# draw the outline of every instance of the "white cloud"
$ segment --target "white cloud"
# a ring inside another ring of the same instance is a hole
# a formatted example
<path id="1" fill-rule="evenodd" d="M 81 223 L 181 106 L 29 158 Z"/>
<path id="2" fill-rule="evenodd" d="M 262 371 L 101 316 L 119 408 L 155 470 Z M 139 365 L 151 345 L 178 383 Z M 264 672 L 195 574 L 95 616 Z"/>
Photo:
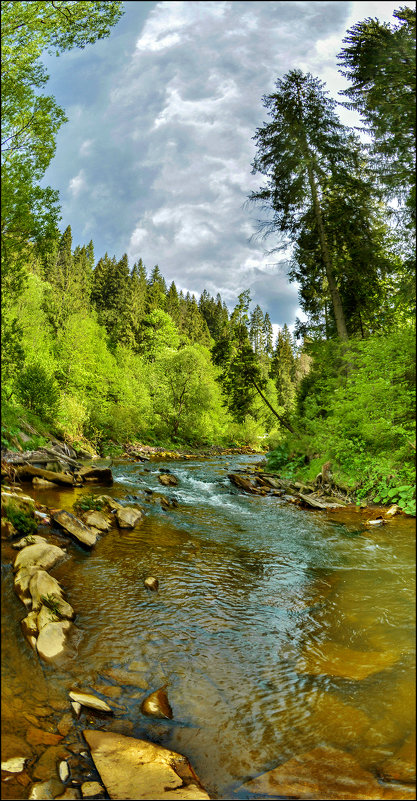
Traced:
<path id="1" fill-rule="evenodd" d="M 82 168 L 77 175 L 70 179 L 68 188 L 71 193 L 73 197 L 77 197 L 86 187 L 86 183 L 85 174 Z"/>
<path id="2" fill-rule="evenodd" d="M 92 151 L 92 145 L 94 144 L 94 140 L 92 139 L 87 139 L 82 142 L 82 143 L 79 150 L 80 156 L 90 156 Z"/>
<path id="3" fill-rule="evenodd" d="M 204 288 L 215 295 L 218 291 L 232 308 L 240 291 L 250 287 L 254 303 L 260 303 L 275 325 L 290 324 L 299 313 L 297 287 L 286 280 L 287 253 L 265 254 L 279 243 L 277 237 L 264 241 L 253 236 L 263 211 L 247 202 L 248 195 L 263 183 L 263 176 L 250 174 L 255 153 L 254 132 L 268 118 L 261 97 L 273 91 L 276 79 L 297 66 L 323 79 L 334 99 L 345 85 L 335 61 L 348 27 L 369 15 L 388 20 L 399 2 L 337 2 L 322 0 L 290 2 L 275 0 L 212 0 L 165 0 L 156 3 L 145 19 L 142 3 L 127 3 L 125 15 L 110 37 L 87 51 L 60 56 L 63 86 L 73 92 L 69 102 L 62 102 L 72 121 L 61 130 L 54 172 L 50 169 L 47 181 L 61 189 L 66 219 L 81 238 L 87 227 L 98 255 L 128 252 L 130 265 L 141 256 L 148 270 L 158 263 L 166 280 L 199 295 Z M 339 109 L 344 121 L 353 124 L 348 111 Z M 87 57 L 94 68 L 84 67 Z"/>

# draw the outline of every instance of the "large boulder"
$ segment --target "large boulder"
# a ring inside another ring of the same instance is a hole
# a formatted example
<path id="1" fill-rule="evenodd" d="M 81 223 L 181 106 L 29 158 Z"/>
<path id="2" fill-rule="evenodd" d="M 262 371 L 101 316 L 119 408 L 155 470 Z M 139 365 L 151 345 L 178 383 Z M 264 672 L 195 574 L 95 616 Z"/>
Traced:
<path id="1" fill-rule="evenodd" d="M 32 598 L 32 609 L 38 612 L 43 602 L 41 596 L 54 596 L 57 600 L 62 598 L 62 590 L 57 580 L 44 570 L 38 569 L 31 578 L 29 584 L 29 591 Z"/>
<path id="2" fill-rule="evenodd" d="M 77 471 L 77 477 L 82 479 L 83 481 L 92 482 L 96 482 L 102 484 L 106 484 L 111 485 L 113 482 L 113 477 L 112 472 L 110 468 L 88 467 L 86 466 Z"/>
<path id="3" fill-rule="evenodd" d="M 84 546 L 91 547 L 97 542 L 97 534 L 72 514 L 64 510 L 60 510 L 53 515 L 53 520 L 60 526 L 74 537 L 80 543 Z"/>
<path id="4" fill-rule="evenodd" d="M 140 521 L 143 516 L 143 512 L 139 509 L 132 507 L 124 507 L 117 509 L 116 514 L 117 521 L 120 528 L 133 528 Z"/>
<path id="5" fill-rule="evenodd" d="M 84 730 L 83 734 L 89 746 L 96 767 L 111 799 L 115 801 L 127 801 L 145 799 L 158 799 L 162 801 L 186 799 L 210 799 L 202 786 L 187 759 L 178 753 L 146 741 L 114 733 L 91 730 Z"/>
<path id="6" fill-rule="evenodd" d="M 49 663 L 54 662 L 61 665 L 67 659 L 73 658 L 76 653 L 76 639 L 73 625 L 69 620 L 49 621 L 40 631 L 37 641 L 37 651 L 40 658 Z"/>
<path id="7" fill-rule="evenodd" d="M 33 575 L 39 568 L 34 566 L 20 568 L 14 577 L 14 589 L 21 602 L 25 605 L 27 609 L 31 609 L 32 605 L 32 600 L 29 589 L 30 581 Z"/>
<path id="8" fill-rule="evenodd" d="M 35 544 L 24 547 L 18 554 L 15 560 L 13 570 L 17 572 L 24 568 L 35 567 L 39 569 L 49 570 L 66 556 L 66 552 L 59 547 L 52 544 L 47 543 L 45 544 Z"/>
<path id="9" fill-rule="evenodd" d="M 17 542 L 13 543 L 12 546 L 14 549 L 19 550 L 31 544 L 47 544 L 47 540 L 42 536 L 35 534 L 37 535 L 29 535 L 24 537 Z"/>

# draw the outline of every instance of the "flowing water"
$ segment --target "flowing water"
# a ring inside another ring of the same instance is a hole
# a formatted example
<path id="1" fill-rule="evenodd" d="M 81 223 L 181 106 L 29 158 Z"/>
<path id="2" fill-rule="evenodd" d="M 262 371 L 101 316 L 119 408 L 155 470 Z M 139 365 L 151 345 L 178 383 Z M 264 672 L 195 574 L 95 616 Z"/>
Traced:
<path id="1" fill-rule="evenodd" d="M 114 463 L 114 487 L 87 489 L 142 504 L 148 514 L 134 531 L 111 530 L 88 552 L 67 541 L 70 558 L 52 571 L 77 613 L 76 623 L 83 634 L 76 661 L 58 669 L 40 664 L 21 634 L 19 622 L 27 613 L 13 592 L 11 564 L 3 564 L 2 612 L 3 731 L 23 738 L 30 723 L 23 714 L 49 705 L 51 728 L 68 709 L 67 690 L 75 686 L 104 691 L 112 685 L 106 670 L 133 668 L 150 690 L 124 685 L 116 699 L 118 731 L 162 744 L 186 755 L 211 796 L 221 799 L 254 797 L 238 787 L 250 779 L 322 744 L 342 749 L 353 755 L 362 767 L 376 774 L 379 765 L 396 752 L 415 726 L 415 670 L 414 597 L 415 587 L 414 520 L 399 516 L 377 530 L 365 528 L 366 511 L 304 511 L 277 498 L 239 494 L 228 481 L 227 472 L 259 460 L 241 456 L 189 462 Z M 165 684 L 174 715 L 173 720 L 151 720 L 139 711 L 143 696 Z M 82 490 L 38 491 L 37 497 L 43 504 L 69 509 Z M 167 467 L 180 479 L 177 487 L 160 487 L 157 473 Z M 179 507 L 163 512 L 157 493 L 177 499 Z M 159 592 L 149 594 L 142 582 L 149 575 L 159 578 Z M 14 798 L 26 798 L 30 790 L 13 782 Z M 369 676 L 356 675 L 363 665 L 370 665 Z M 107 720 L 94 718 L 94 725 L 109 728 Z M 87 722 L 83 716 L 77 724 L 80 732 Z M 40 755 L 43 745 L 33 748 Z"/>

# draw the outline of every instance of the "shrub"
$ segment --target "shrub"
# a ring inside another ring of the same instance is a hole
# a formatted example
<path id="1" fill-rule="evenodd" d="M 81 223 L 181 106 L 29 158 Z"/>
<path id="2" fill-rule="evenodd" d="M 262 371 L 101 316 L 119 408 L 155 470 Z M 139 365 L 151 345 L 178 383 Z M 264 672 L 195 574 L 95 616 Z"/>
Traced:
<path id="1" fill-rule="evenodd" d="M 31 517 L 24 512 L 16 509 L 9 505 L 5 508 L 5 515 L 19 533 L 23 535 L 31 535 L 37 531 L 37 522 Z"/>
<path id="2" fill-rule="evenodd" d="M 45 418 L 49 417 L 55 413 L 59 395 L 58 388 L 54 379 L 40 363 L 33 363 L 26 366 L 20 374 L 16 382 L 16 394 L 24 406 Z"/>

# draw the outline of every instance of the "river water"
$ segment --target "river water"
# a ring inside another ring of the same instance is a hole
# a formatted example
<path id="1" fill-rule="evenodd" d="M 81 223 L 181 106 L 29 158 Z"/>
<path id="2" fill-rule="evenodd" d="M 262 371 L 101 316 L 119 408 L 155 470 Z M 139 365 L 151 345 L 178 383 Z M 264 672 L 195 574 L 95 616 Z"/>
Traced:
<path id="1" fill-rule="evenodd" d="M 124 685 L 116 700 L 119 731 L 158 743 L 186 755 L 209 793 L 216 799 L 253 799 L 249 792 L 238 789 L 242 783 L 320 745 L 343 749 L 354 756 L 362 767 L 376 774 L 382 762 L 392 756 L 415 728 L 415 520 L 399 516 L 380 528 L 365 528 L 366 511 L 305 511 L 280 499 L 239 494 L 227 478 L 227 472 L 258 462 L 258 457 L 236 456 L 187 462 L 113 463 L 114 486 L 89 490 L 143 506 L 147 515 L 134 531 L 111 530 L 89 553 L 66 541 L 71 558 L 50 572 L 58 579 L 77 614 L 76 624 L 83 634 L 76 661 L 58 669 L 40 664 L 21 634 L 19 622 L 27 613 L 13 592 L 11 564 L 2 564 L 2 620 L 3 732 L 24 738 L 29 723 L 24 714 L 49 704 L 51 729 L 68 708 L 67 691 L 72 687 L 101 689 L 112 686 L 107 670 L 133 668 L 150 690 Z M 173 714 L 173 720 L 151 720 L 140 713 L 141 698 L 165 684 Z M 37 500 L 49 506 L 72 510 L 72 503 L 86 489 L 37 491 Z M 167 467 L 179 480 L 178 487 L 161 487 L 157 475 Z M 159 578 L 159 592 L 149 594 L 142 582 L 149 575 Z M 157 493 L 178 500 L 178 508 L 162 510 Z M 13 782 L 14 794 L 5 797 L 26 799 L 29 789 Z M 95 717 L 93 725 L 109 728 L 108 721 Z M 76 726 L 80 732 L 90 718 L 83 716 Z M 365 664 L 371 666 L 367 676 L 357 675 Z M 56 532 L 55 543 L 65 541 Z"/>

